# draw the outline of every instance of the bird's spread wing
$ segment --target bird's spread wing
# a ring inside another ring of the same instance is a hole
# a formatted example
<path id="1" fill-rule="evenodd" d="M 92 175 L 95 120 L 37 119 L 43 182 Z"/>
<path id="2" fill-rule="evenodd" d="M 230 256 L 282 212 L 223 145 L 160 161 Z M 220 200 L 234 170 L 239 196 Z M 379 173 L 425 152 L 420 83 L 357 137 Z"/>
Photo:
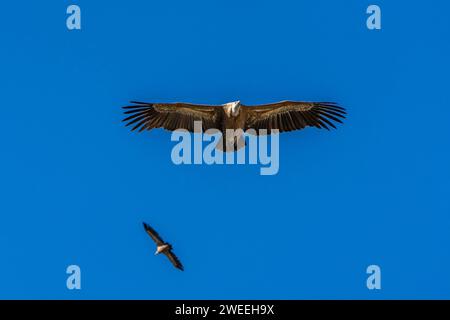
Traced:
<path id="1" fill-rule="evenodd" d="M 168 250 L 170 251 L 165 251 L 164 253 L 175 267 L 181 270 L 184 270 L 184 268 L 177 256 L 174 254 L 172 250 Z"/>
<path id="2" fill-rule="evenodd" d="M 272 129 L 277 129 L 281 132 L 302 129 L 308 126 L 313 126 L 319 128 L 329 129 L 329 127 L 336 128 L 332 121 L 343 123 L 340 119 L 345 118 L 346 113 L 344 108 L 340 107 L 336 103 L 326 102 L 305 102 L 284 101 L 276 103 L 254 106 L 245 106 L 248 116 L 246 125 L 246 129 L 252 128 L 259 132 L 259 129 L 266 129 L 270 135 Z"/>
<path id="3" fill-rule="evenodd" d="M 162 238 L 159 235 L 151 226 L 144 222 L 143 224 L 145 229 L 147 233 L 154 241 L 157 245 L 161 245 L 165 243 L 164 242 Z"/>
<path id="4" fill-rule="evenodd" d="M 203 132 L 208 129 L 219 128 L 219 106 L 190 104 L 186 103 L 159 103 L 155 104 L 151 103 L 136 102 L 132 102 L 134 105 L 122 107 L 127 110 L 124 113 L 128 115 L 123 121 L 127 122 L 126 126 L 133 125 L 133 130 L 139 129 L 139 132 L 161 127 L 173 131 L 177 129 L 185 129 L 194 133 L 194 121 L 202 121 Z"/>

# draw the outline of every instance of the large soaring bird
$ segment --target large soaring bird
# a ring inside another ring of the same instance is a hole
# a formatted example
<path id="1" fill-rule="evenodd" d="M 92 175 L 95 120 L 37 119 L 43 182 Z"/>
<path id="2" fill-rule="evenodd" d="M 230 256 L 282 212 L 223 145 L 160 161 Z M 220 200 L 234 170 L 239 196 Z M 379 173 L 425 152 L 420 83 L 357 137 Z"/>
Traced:
<path id="1" fill-rule="evenodd" d="M 177 257 L 173 252 L 172 249 L 172 245 L 163 241 L 161 237 L 159 235 L 151 226 L 144 222 L 144 224 L 143 222 L 144 228 L 147 233 L 153 240 L 156 244 L 157 245 L 157 249 L 155 253 L 155 255 L 162 253 L 168 257 L 168 258 L 175 267 L 183 271 L 184 270 L 183 266 L 180 261 Z"/>
<path id="2" fill-rule="evenodd" d="M 280 132 L 299 130 L 309 126 L 328 129 L 331 127 L 336 128 L 332 121 L 341 123 L 346 114 L 345 109 L 332 102 L 306 102 L 284 101 L 270 104 L 250 106 L 246 106 L 237 101 L 219 105 L 204 105 L 184 103 L 149 103 L 132 101 L 133 105 L 125 106 L 127 116 L 123 121 L 127 122 L 126 126 L 133 125 L 132 131 L 139 128 L 139 132 L 161 127 L 173 131 L 177 129 L 184 129 L 194 133 L 194 121 L 201 121 L 201 131 L 205 132 L 209 129 L 219 130 L 224 137 L 227 129 L 240 129 L 251 134 L 270 134 L 275 128 Z M 217 147 L 222 150 L 235 151 L 244 145 L 238 141 L 242 141 L 241 136 L 234 136 L 232 141 L 224 140 L 224 144 L 218 143 Z"/>

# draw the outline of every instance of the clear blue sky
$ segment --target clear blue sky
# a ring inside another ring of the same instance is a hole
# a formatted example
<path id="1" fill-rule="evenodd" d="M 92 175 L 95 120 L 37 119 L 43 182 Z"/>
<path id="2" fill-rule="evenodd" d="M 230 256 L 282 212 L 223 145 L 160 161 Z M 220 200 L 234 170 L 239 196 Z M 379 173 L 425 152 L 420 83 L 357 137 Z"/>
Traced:
<path id="1" fill-rule="evenodd" d="M 0 203 L 0 298 L 147 298 L 151 299 L 242 298 L 290 299 L 311 298 L 450 298 L 450 146 L 449 35 L 449 2 L 375 1 L 382 9 L 382 31 L 369 31 L 366 27 L 368 1 L 120 1 L 27 1 L 3 3 L 0 21 L 1 50 Z M 122 106 L 130 100 L 181 101 L 218 104 L 237 99 L 248 105 L 287 99 L 337 101 L 347 108 L 349 116 L 345 124 L 332 132 L 311 128 L 280 136 L 280 172 L 274 176 L 260 176 L 256 166 L 175 166 L 169 157 L 173 144 L 167 131 L 157 130 L 137 135 L 122 126 Z M 164 257 L 153 257 L 154 245 L 142 229 L 142 220 L 151 224 L 172 244 L 185 266 L 185 272 L 176 271 Z M 382 268 L 382 290 L 376 292 L 366 289 L 366 266 L 377 263 Z M 66 7 L 74 2 L 82 9 L 82 31 L 66 30 Z M 66 290 L 66 267 L 72 263 L 82 267 L 81 291 Z"/>

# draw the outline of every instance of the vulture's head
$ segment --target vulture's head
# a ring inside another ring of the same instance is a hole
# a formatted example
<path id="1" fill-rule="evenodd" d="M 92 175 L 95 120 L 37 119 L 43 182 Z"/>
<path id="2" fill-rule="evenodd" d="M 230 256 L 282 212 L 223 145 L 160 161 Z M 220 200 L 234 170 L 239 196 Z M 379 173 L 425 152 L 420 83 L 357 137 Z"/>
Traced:
<path id="1" fill-rule="evenodd" d="M 232 102 L 225 104 L 225 110 L 227 114 L 228 117 L 235 117 L 239 114 L 241 103 L 240 105 L 240 101 L 235 101 L 233 102 Z"/>

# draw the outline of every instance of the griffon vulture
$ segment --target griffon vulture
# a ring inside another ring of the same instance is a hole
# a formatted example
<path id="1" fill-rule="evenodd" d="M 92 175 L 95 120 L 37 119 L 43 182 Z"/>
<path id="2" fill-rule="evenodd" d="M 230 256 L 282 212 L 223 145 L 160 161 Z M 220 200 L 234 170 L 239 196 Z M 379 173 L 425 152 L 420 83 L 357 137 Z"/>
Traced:
<path id="1" fill-rule="evenodd" d="M 218 143 L 216 148 L 227 151 L 235 151 L 244 146 L 242 134 L 232 136 L 230 140 L 226 134 L 226 129 L 240 129 L 251 134 L 270 134 L 275 128 L 281 132 L 299 130 L 309 126 L 328 129 L 331 127 L 336 128 L 332 121 L 341 123 L 346 114 L 345 109 L 332 102 L 306 102 L 284 101 L 269 104 L 250 106 L 242 105 L 239 100 L 221 105 L 204 105 L 185 103 L 149 103 L 132 101 L 133 105 L 122 107 L 127 110 L 123 113 L 128 115 L 123 121 L 127 122 L 125 126 L 134 125 L 132 130 L 139 129 L 139 132 L 161 127 L 171 131 L 178 129 L 184 129 L 194 133 L 194 121 L 202 121 L 202 131 L 205 132 L 209 129 L 219 130 L 226 139 Z"/>
<path id="2" fill-rule="evenodd" d="M 183 271 L 184 270 L 183 266 L 180 261 L 174 253 L 173 253 L 171 244 L 164 242 L 157 232 L 149 225 L 147 223 L 143 222 L 144 228 L 147 233 L 153 240 L 156 244 L 157 245 L 157 249 L 155 253 L 155 255 L 157 255 L 161 253 L 165 254 L 174 266 L 179 269 Z"/>

